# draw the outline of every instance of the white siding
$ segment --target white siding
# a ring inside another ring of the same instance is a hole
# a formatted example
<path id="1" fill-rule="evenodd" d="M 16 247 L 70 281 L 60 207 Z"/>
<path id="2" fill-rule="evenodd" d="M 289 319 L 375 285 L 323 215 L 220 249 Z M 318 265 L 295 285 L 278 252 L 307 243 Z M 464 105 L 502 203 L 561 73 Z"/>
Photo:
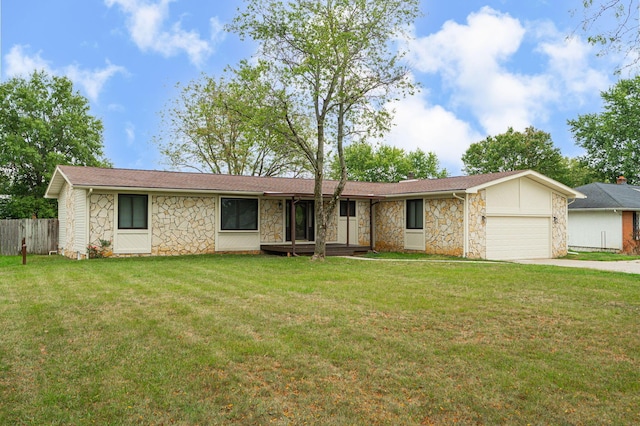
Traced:
<path id="1" fill-rule="evenodd" d="M 527 178 L 520 178 L 522 179 L 513 180 L 487 188 L 486 195 L 486 211 L 487 215 L 552 215 L 552 194 L 551 190 Z"/>
<path id="2" fill-rule="evenodd" d="M 569 210 L 568 231 L 569 234 L 568 243 L 570 247 L 583 248 L 611 249 L 622 250 L 622 216 L 620 212 L 606 211 L 585 211 Z"/>
<path id="3" fill-rule="evenodd" d="M 486 230 L 487 234 L 486 241 L 487 259 L 496 260 L 551 258 L 551 219 L 546 217 L 526 217 L 506 216 L 504 217 L 487 217 Z"/>
<path id="4" fill-rule="evenodd" d="M 425 251 L 426 246 L 425 237 L 425 233 L 423 229 L 419 229 L 417 230 L 405 230 L 405 234 L 404 239 L 405 243 L 404 248 L 408 250 L 412 250 Z"/>
<path id="5" fill-rule="evenodd" d="M 66 208 L 66 185 L 63 185 L 58 198 L 58 212 L 59 234 L 58 245 L 59 249 L 64 249 L 66 246 L 67 213 Z"/>
<path id="6" fill-rule="evenodd" d="M 358 245 L 358 225 L 356 217 L 349 217 L 349 241 L 350 245 Z M 346 230 L 347 226 L 347 217 L 338 217 L 338 242 L 344 244 L 347 242 L 347 234 Z M 336 209 L 336 214 L 339 214 L 339 209 Z"/>
<path id="7" fill-rule="evenodd" d="M 250 232 L 236 231 L 224 232 L 220 231 L 216 239 L 216 251 L 255 251 L 260 250 L 260 232 Z"/>
<path id="8" fill-rule="evenodd" d="M 74 189 L 72 193 L 74 198 L 74 242 L 75 240 L 73 250 L 82 254 L 87 253 L 87 235 L 88 231 L 87 212 L 87 199 L 86 190 L 80 189 Z"/>

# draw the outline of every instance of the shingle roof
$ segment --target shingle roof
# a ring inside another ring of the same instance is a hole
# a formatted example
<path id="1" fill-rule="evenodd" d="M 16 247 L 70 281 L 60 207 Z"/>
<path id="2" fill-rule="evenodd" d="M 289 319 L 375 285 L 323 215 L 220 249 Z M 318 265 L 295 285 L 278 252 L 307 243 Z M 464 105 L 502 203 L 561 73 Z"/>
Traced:
<path id="1" fill-rule="evenodd" d="M 61 189 L 64 179 L 74 186 L 117 189 L 150 189 L 155 190 L 257 193 L 268 195 L 312 195 L 314 191 L 314 180 L 297 178 L 240 176 L 213 174 L 104 168 L 69 166 L 58 166 L 47 191 L 47 197 L 56 197 Z M 364 198 L 368 197 L 377 198 L 415 194 L 464 191 L 517 175 L 525 174 L 533 174 L 533 178 L 551 180 L 531 171 L 509 171 L 507 172 L 437 179 L 413 180 L 391 183 L 347 182 L 342 197 Z M 322 193 L 329 195 L 334 191 L 338 181 L 325 180 Z M 572 190 L 557 183 L 559 187 L 567 188 L 569 194 Z"/>
<path id="2" fill-rule="evenodd" d="M 640 187 L 624 184 L 591 183 L 574 189 L 586 195 L 587 199 L 579 199 L 569 205 L 569 209 L 573 210 L 580 209 L 610 209 L 633 210 L 640 210 Z"/>

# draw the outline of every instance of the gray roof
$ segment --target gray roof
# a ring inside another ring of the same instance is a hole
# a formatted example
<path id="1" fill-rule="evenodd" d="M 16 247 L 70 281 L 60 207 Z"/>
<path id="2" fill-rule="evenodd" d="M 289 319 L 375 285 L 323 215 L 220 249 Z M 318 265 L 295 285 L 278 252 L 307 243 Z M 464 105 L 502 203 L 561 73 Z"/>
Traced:
<path id="1" fill-rule="evenodd" d="M 587 195 L 587 199 L 577 199 L 569 205 L 569 209 L 573 210 L 582 209 L 609 209 L 632 210 L 640 210 L 640 187 L 626 184 L 593 183 L 575 188 L 575 190 Z"/>

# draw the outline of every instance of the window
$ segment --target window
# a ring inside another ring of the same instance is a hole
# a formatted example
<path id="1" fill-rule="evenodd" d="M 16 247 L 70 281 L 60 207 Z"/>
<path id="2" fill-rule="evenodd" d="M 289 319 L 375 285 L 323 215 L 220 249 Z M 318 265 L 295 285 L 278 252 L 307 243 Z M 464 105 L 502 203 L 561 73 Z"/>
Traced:
<path id="1" fill-rule="evenodd" d="M 148 229 L 148 195 L 118 194 L 118 229 Z"/>
<path id="2" fill-rule="evenodd" d="M 340 216 L 342 217 L 346 217 L 347 215 L 347 205 L 348 207 L 348 216 L 351 217 L 355 217 L 355 213 L 356 205 L 355 201 L 340 200 Z"/>
<path id="3" fill-rule="evenodd" d="M 635 211 L 637 212 L 633 212 L 633 239 L 636 240 L 640 240 L 640 212 Z"/>
<path id="4" fill-rule="evenodd" d="M 221 230 L 258 230 L 258 199 L 221 198 Z"/>
<path id="5" fill-rule="evenodd" d="M 421 199 L 406 200 L 406 229 L 423 229 L 423 200 Z"/>

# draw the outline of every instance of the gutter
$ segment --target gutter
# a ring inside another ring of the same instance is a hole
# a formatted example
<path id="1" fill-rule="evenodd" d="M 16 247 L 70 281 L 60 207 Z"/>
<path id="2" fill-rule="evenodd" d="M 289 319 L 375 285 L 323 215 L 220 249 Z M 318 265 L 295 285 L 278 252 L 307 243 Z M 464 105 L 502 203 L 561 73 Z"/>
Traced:
<path id="1" fill-rule="evenodd" d="M 265 192 L 238 191 L 218 190 L 184 189 L 147 188 L 143 187 L 121 187 L 101 186 L 75 185 L 74 188 L 83 189 L 93 189 L 101 191 L 123 192 L 132 193 L 146 192 L 165 193 L 176 193 L 197 194 L 220 195 L 232 195 L 255 196 L 264 196 Z"/>
<path id="2" fill-rule="evenodd" d="M 449 191 L 442 191 L 432 192 L 434 191 L 427 192 L 405 193 L 396 194 L 388 195 L 380 197 L 382 199 L 407 198 L 436 197 L 446 195 L 454 196 L 458 193 L 462 192 L 466 194 L 468 191 L 464 189 Z"/>

